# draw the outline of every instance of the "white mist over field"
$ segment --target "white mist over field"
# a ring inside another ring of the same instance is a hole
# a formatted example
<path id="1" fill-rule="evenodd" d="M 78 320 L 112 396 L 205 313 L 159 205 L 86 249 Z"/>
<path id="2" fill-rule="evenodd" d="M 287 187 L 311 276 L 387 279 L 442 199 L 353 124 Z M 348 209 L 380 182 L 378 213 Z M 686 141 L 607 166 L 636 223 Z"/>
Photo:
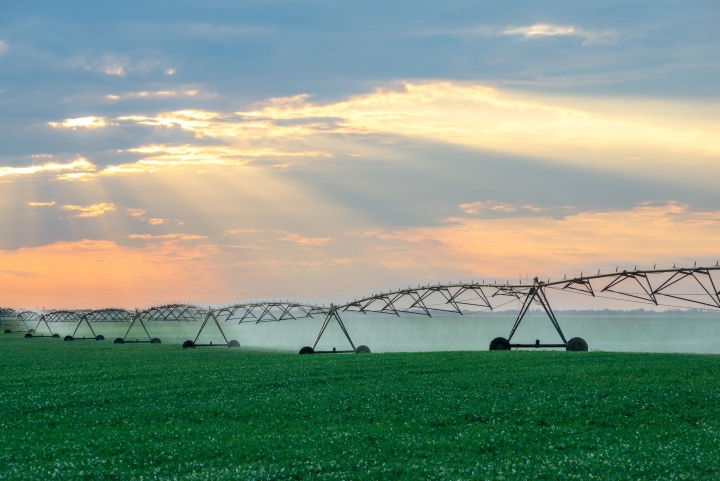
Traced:
<path id="1" fill-rule="evenodd" d="M 613 351 L 710 353 L 720 353 L 720 313 L 693 311 L 557 311 L 556 315 L 566 338 L 582 337 L 588 342 L 590 350 Z M 354 313 L 342 313 L 343 322 L 356 346 L 363 344 L 369 346 L 372 352 L 395 352 L 469 350 L 487 350 L 491 340 L 497 336 L 508 337 L 518 311 L 445 316 L 429 318 L 422 316 L 363 315 Z M 237 339 L 241 346 L 296 351 L 303 346 L 312 345 L 323 322 L 322 316 L 306 319 L 264 323 L 220 324 L 229 339 Z M 531 311 L 523 320 L 514 337 L 513 342 L 533 344 L 537 338 L 543 343 L 557 343 L 561 340 L 543 311 Z M 333 321 L 328 326 L 317 346 L 317 350 L 345 350 L 351 348 L 339 325 Z M 218 342 L 222 340 L 216 327 L 209 323 L 200 338 L 200 342 Z"/>
<path id="2" fill-rule="evenodd" d="M 720 354 L 720 312 L 693 310 L 656 312 L 640 310 L 631 311 L 605 310 L 568 311 L 554 312 L 566 338 L 583 337 L 592 351 L 664 352 Z M 467 313 L 463 315 L 446 315 L 429 318 L 424 316 L 340 313 L 355 346 L 366 345 L 374 352 L 410 352 L 466 350 L 487 350 L 492 339 L 496 337 L 507 338 L 517 315 L 516 309 L 489 313 Z M 228 340 L 238 340 L 242 347 L 297 352 L 302 346 L 312 346 L 323 322 L 323 315 L 317 317 L 277 322 L 247 323 L 219 322 Z M 180 344 L 186 340 L 195 340 L 202 323 L 200 317 L 197 322 L 145 321 L 146 332 L 138 321 L 127 336 L 127 341 L 148 340 L 148 336 L 161 338 L 163 344 Z M 561 340 L 543 310 L 532 310 L 526 316 L 513 337 L 512 342 L 531 344 L 538 340 L 542 343 L 557 343 Z M 350 346 L 337 321 L 329 324 L 317 346 L 317 350 L 349 350 Z M 94 335 L 101 334 L 110 342 L 117 337 L 124 337 L 131 324 L 124 322 L 92 322 Z M 74 334 L 76 338 L 93 336 L 85 322 L 75 332 L 76 324 L 68 322 L 51 322 L 49 328 L 62 337 Z M 224 344 L 224 338 L 211 318 L 197 340 L 200 344 Z M 3 318 L 3 327 L 10 327 L 12 318 Z M 47 334 L 47 328 L 43 325 L 38 327 L 38 334 Z"/>

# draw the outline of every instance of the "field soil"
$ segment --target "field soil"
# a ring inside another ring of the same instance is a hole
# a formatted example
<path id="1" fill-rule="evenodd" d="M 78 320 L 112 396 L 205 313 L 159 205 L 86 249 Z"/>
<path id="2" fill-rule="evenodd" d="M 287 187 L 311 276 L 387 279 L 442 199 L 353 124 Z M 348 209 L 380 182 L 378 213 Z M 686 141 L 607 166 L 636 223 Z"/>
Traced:
<path id="1" fill-rule="evenodd" d="M 24 339 L 21 334 L 0 336 L 0 479 L 454 479 L 720 479 L 720 357 L 713 355 L 539 352 L 441 352 L 352 355 L 311 355 L 219 347 L 182 350 L 178 345 L 115 345 L 110 341 L 65 342 L 55 339 Z"/>

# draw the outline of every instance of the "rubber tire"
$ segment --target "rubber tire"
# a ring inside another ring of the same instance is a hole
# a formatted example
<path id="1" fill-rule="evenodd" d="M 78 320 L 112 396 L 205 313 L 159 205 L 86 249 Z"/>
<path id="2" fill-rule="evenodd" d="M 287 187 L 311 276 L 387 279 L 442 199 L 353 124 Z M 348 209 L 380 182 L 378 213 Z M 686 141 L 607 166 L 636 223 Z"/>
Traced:
<path id="1" fill-rule="evenodd" d="M 150 342 L 152 344 L 160 344 L 161 342 L 162 341 L 158 338 L 152 338 Z"/>
<path id="2" fill-rule="evenodd" d="M 104 341 L 105 339 L 103 335 L 97 335 L 95 339 L 95 340 L 100 341 Z"/>
<path id="3" fill-rule="evenodd" d="M 123 344 L 125 343 L 124 338 L 117 338 L 112 342 L 115 344 Z"/>
<path id="4" fill-rule="evenodd" d="M 511 350 L 510 344 L 508 340 L 502 337 L 497 337 L 491 341 L 489 348 L 491 351 L 498 350 Z"/>
<path id="5" fill-rule="evenodd" d="M 72 336 L 68 335 L 69 336 L 65 336 L 64 341 L 72 341 L 74 340 Z"/>
<path id="6" fill-rule="evenodd" d="M 312 347 L 306 346 L 300 349 L 299 354 L 303 355 L 306 354 L 314 354 L 314 350 Z"/>
<path id="7" fill-rule="evenodd" d="M 56 333 L 57 334 L 54 334 L 50 337 L 55 338 L 60 338 L 60 335 Z"/>
<path id="8" fill-rule="evenodd" d="M 9 334 L 13 332 L 9 329 L 7 329 L 3 332 L 6 334 Z"/>
<path id="9" fill-rule="evenodd" d="M 566 351 L 581 352 L 588 352 L 588 347 L 587 342 L 583 339 L 579 337 L 574 337 L 568 341 L 566 347 Z"/>
<path id="10" fill-rule="evenodd" d="M 240 343 L 236 340 L 230 340 L 228 343 L 227 347 L 232 348 L 238 348 L 240 347 Z"/>
<path id="11" fill-rule="evenodd" d="M 196 347 L 194 342 L 191 340 L 187 340 L 182 344 L 182 348 L 186 349 L 187 348 L 194 348 Z"/>
<path id="12" fill-rule="evenodd" d="M 371 353 L 371 351 L 369 347 L 365 345 L 361 345 L 357 347 L 355 351 L 356 354 Z"/>
<path id="13" fill-rule="evenodd" d="M 29 333 L 26 333 L 24 337 L 27 338 L 31 338 L 33 337 L 32 333 L 28 332 Z"/>

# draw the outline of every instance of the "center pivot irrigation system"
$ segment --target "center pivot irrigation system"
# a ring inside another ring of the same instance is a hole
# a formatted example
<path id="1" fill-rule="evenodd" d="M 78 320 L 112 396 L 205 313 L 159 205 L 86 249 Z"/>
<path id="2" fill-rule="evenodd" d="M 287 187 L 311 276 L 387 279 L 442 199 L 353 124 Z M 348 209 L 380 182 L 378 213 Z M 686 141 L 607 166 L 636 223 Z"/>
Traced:
<path id="1" fill-rule="evenodd" d="M 302 348 L 300 354 L 353 352 L 358 353 L 371 352 L 366 345 L 356 346 L 342 320 L 341 313 L 404 315 L 417 315 L 430 317 L 451 314 L 465 315 L 469 311 L 493 311 L 514 302 L 521 306 L 508 337 L 498 337 L 492 340 L 489 346 L 491 350 L 508 350 L 514 348 L 564 348 L 569 351 L 588 351 L 588 345 L 584 339 L 577 337 L 566 339 L 547 296 L 551 291 L 667 308 L 698 308 L 720 310 L 720 293 L 713 278 L 713 272 L 720 270 L 720 265 L 703 267 L 642 270 L 637 269 L 601 274 L 544 282 L 536 278 L 530 283 L 505 284 L 480 282 L 439 284 L 406 288 L 373 295 L 342 304 L 323 306 L 293 302 L 267 301 L 238 304 L 210 311 L 195 339 L 197 340 L 210 318 L 222 332 L 221 322 L 252 323 L 271 322 L 321 316 L 325 319 L 313 344 Z M 559 342 L 522 344 L 512 342 L 513 337 L 532 305 L 541 306 L 559 336 Z M 316 351 L 315 349 L 329 323 L 335 321 L 340 327 L 350 346 L 350 350 Z M 187 341 L 184 347 L 194 347 L 194 341 Z"/>
<path id="2" fill-rule="evenodd" d="M 9 308 L 0 308 L 0 316 L 13 319 L 12 326 L 4 333 L 26 332 L 25 338 L 45 337 L 60 338 L 58 331 L 61 325 L 68 326 L 72 333 L 64 336 L 64 341 L 85 340 L 105 340 L 105 336 L 95 331 L 104 330 L 115 324 L 124 332 L 124 336 L 115 338 L 114 344 L 137 343 L 146 343 L 157 344 L 161 343 L 160 338 L 151 336 L 147 326 L 148 322 L 156 324 L 160 321 L 167 326 L 174 323 L 183 324 L 206 322 L 209 310 L 192 305 L 182 304 L 167 304 L 146 309 L 132 311 L 120 308 L 106 308 L 94 310 L 54 310 L 43 313 L 32 311 L 15 311 Z M 83 326 L 92 335 L 79 337 L 78 333 Z M 238 341 L 230 341 L 220 345 L 239 346 Z"/>
<path id="3" fill-rule="evenodd" d="M 200 325 L 194 340 L 186 340 L 182 347 L 218 346 L 239 347 L 239 341 L 228 339 L 221 326 L 225 324 L 261 323 L 321 317 L 323 321 L 314 343 L 301 349 L 299 354 L 332 353 L 370 353 L 366 345 L 355 345 L 341 317 L 343 313 L 400 315 L 439 316 L 497 310 L 511 303 L 517 303 L 520 307 L 508 337 L 497 337 L 490 342 L 490 350 L 508 350 L 514 348 L 564 348 L 569 351 L 588 351 L 586 340 L 579 337 L 566 339 L 548 298 L 548 293 L 565 293 L 667 308 L 697 308 L 720 311 L 720 292 L 712 274 L 720 269 L 720 264 L 716 266 L 643 270 L 635 269 L 585 276 L 545 282 L 536 278 L 530 283 L 453 283 L 410 287 L 373 295 L 342 304 L 318 305 L 291 301 L 262 301 L 243 303 L 213 309 L 184 304 L 170 304 L 142 310 L 106 309 L 83 311 L 53 311 L 42 314 L 31 311 L 17 311 L 0 307 L 0 317 L 15 318 L 12 327 L 4 332 L 27 331 L 26 337 L 60 337 L 49 328 L 55 323 L 75 322 L 75 331 L 64 339 L 104 339 L 103 334 L 96 335 L 91 325 L 106 322 L 129 323 L 125 336 L 116 338 L 115 343 L 160 343 L 160 339 L 151 335 L 147 327 L 148 322 L 196 323 Z M 525 316 L 533 305 L 541 307 L 559 336 L 559 342 L 525 344 L 513 343 L 512 339 Z M 340 327 L 350 346 L 348 350 L 317 351 L 316 347 L 327 327 L 333 320 Z M 200 335 L 208 325 L 217 326 L 224 343 L 198 343 Z M 74 337 L 84 321 L 93 337 Z M 129 337 L 131 329 L 141 327 L 147 339 Z M 43 325 L 48 334 L 38 334 Z"/>

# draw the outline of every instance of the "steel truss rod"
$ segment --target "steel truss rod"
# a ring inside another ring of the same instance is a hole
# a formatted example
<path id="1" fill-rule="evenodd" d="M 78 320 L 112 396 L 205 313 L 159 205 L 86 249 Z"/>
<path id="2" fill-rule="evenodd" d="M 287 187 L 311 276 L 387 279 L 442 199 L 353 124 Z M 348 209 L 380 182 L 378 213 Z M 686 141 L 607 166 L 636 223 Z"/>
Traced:
<path id="1" fill-rule="evenodd" d="M 447 304 L 449 304 L 453 307 L 455 312 L 461 315 L 462 315 L 462 311 L 461 310 L 456 303 L 455 304 L 454 298 L 455 297 L 450 294 L 449 288 L 445 288 L 445 289 L 440 290 L 441 295 L 446 298 L 447 302 Z"/>
<path id="2" fill-rule="evenodd" d="M 507 341 L 511 340 L 517 329 L 530 307 L 533 301 L 537 302 L 542 306 L 554 327 L 558 333 L 564 344 L 568 344 L 566 340 L 555 315 L 551 308 L 543 287 L 540 285 L 536 285 L 530 289 L 523 302 L 523 304 L 510 333 Z"/>
<path id="3" fill-rule="evenodd" d="M 572 279 L 561 289 L 571 291 L 576 291 L 582 294 L 589 294 L 593 297 L 595 297 L 595 293 L 591 283 L 588 279 L 583 278 L 581 279 Z M 576 287 L 577 284 L 583 287 Z"/>
<path id="4" fill-rule="evenodd" d="M 656 297 L 646 273 L 642 272 L 630 272 L 624 271 L 610 282 L 607 286 L 603 288 L 601 292 L 610 292 L 646 301 L 649 300 L 656 305 L 658 304 Z M 614 288 L 628 279 L 632 279 L 635 280 L 647 297 L 643 297 L 642 295 L 615 290 Z"/>
<path id="5" fill-rule="evenodd" d="M 247 321 L 252 321 L 256 323 L 289 320 L 296 320 L 300 318 L 312 318 L 314 314 L 325 314 L 328 308 L 306 304 L 301 304 L 294 302 L 288 302 L 268 301 L 266 302 L 258 302 L 239 304 L 212 309 L 216 316 L 222 316 L 225 322 L 236 321 L 240 324 Z"/>
<path id="6" fill-rule="evenodd" d="M 87 313 L 81 316 L 73 332 L 72 337 L 74 338 L 82 322 L 85 322 L 88 327 L 90 330 L 94 338 L 98 338 L 95 332 L 90 324 L 87 319 Z"/>
<path id="7" fill-rule="evenodd" d="M 482 288 L 483 287 L 477 286 L 479 287 L 464 287 L 457 292 L 454 298 L 456 298 L 468 291 L 473 291 L 482 302 L 482 304 L 478 304 L 465 301 L 458 301 L 457 304 L 464 305 L 470 305 L 478 307 L 485 307 L 489 309 L 489 310 L 493 310 L 492 306 L 489 301 Z"/>
<path id="8" fill-rule="evenodd" d="M 139 322 L 147 336 L 149 340 L 153 340 L 152 339 L 139 313 L 133 316 L 132 315 L 132 320 L 130 325 L 128 329 L 122 339 L 126 339 L 129 333 L 136 322 Z"/>
<path id="9" fill-rule="evenodd" d="M 318 343 L 330 321 L 334 319 L 338 322 L 338 324 L 342 330 L 354 351 L 357 350 L 352 340 L 339 315 L 337 308 L 331 305 L 330 311 L 328 312 L 326 316 L 319 332 L 312 346 L 313 351 L 314 351 Z"/>
<path id="10" fill-rule="evenodd" d="M 195 305 L 183 304 L 168 304 L 166 305 L 154 306 L 137 313 L 137 315 L 147 321 L 164 321 L 171 320 L 179 322 L 197 322 L 197 315 L 203 315 L 203 309 Z"/>
<path id="11" fill-rule="evenodd" d="M 3 318 L 7 318 L 9 317 L 13 319 L 10 329 L 6 330 L 6 332 L 12 332 L 12 328 L 13 328 L 17 320 L 18 312 L 11 308 L 0 308 L 0 319 Z"/>
<path id="12" fill-rule="evenodd" d="M 241 323 L 247 318 L 251 316 L 253 320 L 258 318 L 253 314 L 254 309 L 258 306 L 254 305 L 253 305 L 249 307 L 241 306 L 243 307 L 238 307 L 238 309 L 243 309 L 245 312 L 241 318 L 239 322 L 240 323 Z"/>
<path id="13" fill-rule="evenodd" d="M 267 304 L 263 306 L 262 307 L 262 311 L 260 317 L 257 318 L 256 324 L 262 321 L 262 319 L 266 316 L 268 316 L 272 318 L 272 320 L 279 320 L 272 314 L 271 310 L 274 305 L 272 304 Z"/>
<path id="14" fill-rule="evenodd" d="M 206 315 L 198 332 L 192 343 L 197 343 L 198 339 L 199 339 L 200 335 L 208 322 L 211 317 L 218 328 L 226 344 L 229 342 L 225 335 L 223 330 L 220 325 L 214 312 L 211 309 Z"/>
<path id="15" fill-rule="evenodd" d="M 495 288 L 495 292 L 493 293 L 491 297 L 503 296 L 507 296 L 514 297 L 519 300 L 527 295 L 528 286 L 515 286 L 507 285 L 505 286 L 489 286 Z"/>
<path id="16" fill-rule="evenodd" d="M 131 322 L 132 318 L 132 314 L 128 310 L 120 308 L 105 308 L 101 309 L 97 309 L 85 314 L 85 316 L 89 322 Z"/>
<path id="17" fill-rule="evenodd" d="M 422 309 L 422 313 L 412 312 L 418 314 L 424 314 L 428 316 L 428 317 L 432 317 L 431 313 L 423 301 L 424 299 L 430 293 L 421 294 L 416 291 L 411 291 L 407 294 L 413 299 L 413 303 L 409 307 L 410 311 L 418 306 Z"/>
<path id="18" fill-rule="evenodd" d="M 34 335 L 37 333 L 38 329 L 43 322 L 44 322 L 48 330 L 49 333 L 50 331 L 51 336 L 54 335 L 44 315 L 40 315 L 40 316 L 36 325 L 34 329 L 33 330 L 33 337 L 43 337 L 42 335 L 38 336 Z"/>
<path id="19" fill-rule="evenodd" d="M 15 318 L 12 325 L 9 330 L 13 331 L 18 323 L 23 323 L 21 324 L 25 327 L 25 331 L 19 331 L 22 332 L 30 332 L 35 330 L 30 326 L 28 326 L 28 322 L 32 323 L 36 320 L 38 320 L 40 316 L 37 312 L 31 311 L 20 311 L 16 313 Z"/>
<path id="20" fill-rule="evenodd" d="M 710 270 L 702 268 L 694 268 L 692 269 L 684 269 L 675 273 L 657 288 L 653 292 L 654 295 L 660 295 L 689 302 L 692 302 L 715 308 L 720 308 L 720 295 L 716 287 Z M 703 291 L 711 300 L 712 304 L 692 299 L 688 299 L 680 295 L 663 293 L 662 291 L 689 277 L 693 278 Z M 700 274 L 707 276 L 709 283 L 712 288 L 712 292 L 708 290 L 706 285 L 695 275 Z"/>

